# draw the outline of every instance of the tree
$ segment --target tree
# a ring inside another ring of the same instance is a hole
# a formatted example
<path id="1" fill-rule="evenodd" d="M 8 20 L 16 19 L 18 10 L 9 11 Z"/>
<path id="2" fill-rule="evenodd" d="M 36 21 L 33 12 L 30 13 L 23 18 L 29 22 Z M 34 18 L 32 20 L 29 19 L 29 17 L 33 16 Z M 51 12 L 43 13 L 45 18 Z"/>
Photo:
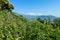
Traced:
<path id="1" fill-rule="evenodd" d="M 54 21 L 54 23 L 56 27 L 60 26 L 60 18 L 56 18 Z"/>
<path id="2" fill-rule="evenodd" d="M 44 23 L 44 20 L 43 20 L 39 18 L 37 18 L 37 22 L 38 21 L 42 23 Z"/>
<path id="3" fill-rule="evenodd" d="M 14 7 L 10 2 L 9 4 L 9 0 L 0 0 L 0 10 L 5 10 L 6 9 L 10 11 L 13 9 L 14 9 Z"/>

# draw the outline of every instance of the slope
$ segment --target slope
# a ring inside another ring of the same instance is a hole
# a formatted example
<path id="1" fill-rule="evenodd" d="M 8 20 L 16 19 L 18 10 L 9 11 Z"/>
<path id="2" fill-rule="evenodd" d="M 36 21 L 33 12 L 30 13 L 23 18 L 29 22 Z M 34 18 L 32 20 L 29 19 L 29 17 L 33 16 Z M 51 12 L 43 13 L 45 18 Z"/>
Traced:
<path id="1" fill-rule="evenodd" d="M 25 26 L 27 21 L 22 15 L 19 15 L 13 12 L 9 12 L 7 10 L 0 11 L 0 40 L 15 40 L 16 37 L 21 36 L 22 34 L 21 32 L 23 30 L 23 27 L 27 27 Z M 21 29 L 22 29 L 22 30 Z M 18 34 L 19 34 L 19 35 Z"/>

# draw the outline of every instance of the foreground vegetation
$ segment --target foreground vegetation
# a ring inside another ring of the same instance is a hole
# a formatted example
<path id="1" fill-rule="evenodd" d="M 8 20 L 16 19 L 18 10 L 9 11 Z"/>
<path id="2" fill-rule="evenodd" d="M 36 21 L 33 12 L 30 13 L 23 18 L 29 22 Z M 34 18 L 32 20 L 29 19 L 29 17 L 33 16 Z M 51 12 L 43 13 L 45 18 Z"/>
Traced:
<path id="1" fill-rule="evenodd" d="M 15 14 L 17 13 L 12 12 L 11 8 L 12 8 L 14 7 L 4 6 L 9 4 L 7 3 L 6 5 L 5 2 L 5 1 L 0 1 L 1 2 L 5 3 L 3 4 L 5 5 L 1 5 L 0 8 L 1 6 L 0 15 L 0 40 L 60 40 L 60 25 L 59 21 L 60 23 L 60 18 L 55 19 L 52 23 L 49 18 L 49 20 L 45 20 L 47 19 L 43 20 L 42 20 L 38 18 L 37 20 L 30 21 L 26 19 L 26 18 L 21 15 Z M 6 2 L 7 2 L 8 1 L 6 1 Z M 3 3 L 1 3 L 1 4 L 2 4 Z M 2 6 L 3 6 L 3 7 L 2 8 Z"/>
<path id="2" fill-rule="evenodd" d="M 50 22 L 46 22 L 44 19 L 43 23 L 41 19 L 40 19 L 33 21 L 29 22 L 31 21 L 29 21 L 21 15 L 19 15 L 13 12 L 9 12 L 5 10 L 6 11 L 0 11 L 0 40 L 60 40 L 60 25 L 56 26 L 56 27 L 52 25 L 51 24 Z M 59 21 L 55 21 L 57 22 Z M 56 25 L 55 23 L 54 25 Z M 58 24 L 59 23 L 57 23 L 57 24 Z"/>

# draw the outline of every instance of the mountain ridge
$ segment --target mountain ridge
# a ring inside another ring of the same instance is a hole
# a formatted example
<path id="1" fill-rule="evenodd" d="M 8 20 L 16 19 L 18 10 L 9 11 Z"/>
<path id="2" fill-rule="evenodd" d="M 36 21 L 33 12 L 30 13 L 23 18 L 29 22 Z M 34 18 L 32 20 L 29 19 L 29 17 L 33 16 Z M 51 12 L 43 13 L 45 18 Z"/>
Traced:
<path id="1" fill-rule="evenodd" d="M 41 16 L 35 15 L 37 16 L 33 15 L 24 15 L 24 17 L 25 17 L 29 20 L 36 20 L 38 18 L 43 19 L 41 20 L 47 19 L 47 21 L 49 17 L 51 20 L 55 20 L 53 19 L 58 18 L 52 15 L 39 15 Z"/>

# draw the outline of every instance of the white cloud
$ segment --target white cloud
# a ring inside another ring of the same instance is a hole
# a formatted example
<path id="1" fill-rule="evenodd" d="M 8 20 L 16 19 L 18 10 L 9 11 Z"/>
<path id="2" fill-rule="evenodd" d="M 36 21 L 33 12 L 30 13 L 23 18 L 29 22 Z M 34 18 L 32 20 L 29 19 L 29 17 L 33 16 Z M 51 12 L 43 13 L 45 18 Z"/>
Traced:
<path id="1" fill-rule="evenodd" d="M 38 13 L 34 13 L 32 12 L 30 13 L 25 14 L 28 15 L 37 16 L 46 15 L 50 15 L 48 14 Z"/>
<path id="2" fill-rule="evenodd" d="M 27 13 L 27 15 L 39 16 L 44 14 L 38 13 Z"/>

